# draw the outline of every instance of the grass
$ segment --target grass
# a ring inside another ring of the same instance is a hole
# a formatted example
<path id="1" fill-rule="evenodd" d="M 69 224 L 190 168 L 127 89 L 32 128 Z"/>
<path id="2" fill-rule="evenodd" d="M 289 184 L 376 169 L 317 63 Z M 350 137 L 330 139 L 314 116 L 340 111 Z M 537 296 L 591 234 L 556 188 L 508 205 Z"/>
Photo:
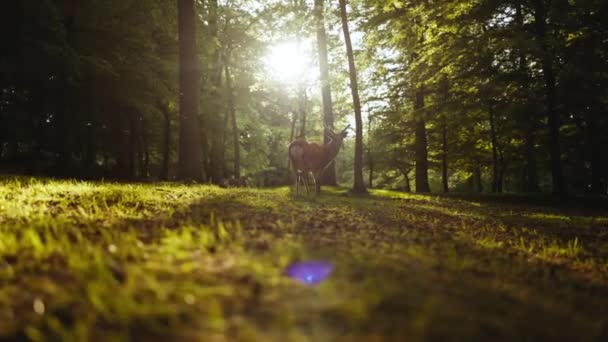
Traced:
<path id="1" fill-rule="evenodd" d="M 203 185 L 90 183 L 6 177 L 0 180 L 0 340 L 89 340 L 264 341 L 389 340 L 530 340 L 549 339 L 590 341 L 608 338 L 608 211 L 564 208 L 527 204 L 519 197 L 515 204 L 482 198 L 426 196 L 374 190 L 366 197 L 352 197 L 345 189 L 331 188 L 315 200 L 293 195 L 288 188 L 264 189 L 225 189 Z M 302 286 L 284 275 L 285 267 L 297 260 L 323 260 L 333 263 L 336 269 L 327 281 L 315 287 Z"/>

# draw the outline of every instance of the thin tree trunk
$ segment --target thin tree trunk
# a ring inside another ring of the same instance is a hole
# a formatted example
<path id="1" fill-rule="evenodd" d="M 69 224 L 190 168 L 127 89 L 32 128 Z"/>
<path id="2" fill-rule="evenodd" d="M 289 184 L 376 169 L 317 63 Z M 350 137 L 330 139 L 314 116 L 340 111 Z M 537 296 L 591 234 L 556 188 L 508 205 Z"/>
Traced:
<path id="1" fill-rule="evenodd" d="M 536 118 L 534 112 L 528 109 L 527 118 L 524 141 L 525 141 L 524 154 L 525 169 L 524 172 L 524 187 L 525 191 L 531 193 L 540 191 L 538 180 L 538 173 L 535 152 L 535 138 Z M 524 49 L 520 49 L 518 59 L 519 64 L 518 68 L 521 79 L 520 90 L 522 98 L 529 102 L 529 86 L 530 82 L 526 56 Z M 517 2 L 515 18 L 518 28 L 521 32 L 525 32 L 523 9 L 522 1 Z"/>
<path id="2" fill-rule="evenodd" d="M 70 83 L 68 77 L 70 65 L 68 64 L 70 60 L 68 55 L 68 51 L 71 47 L 74 39 L 75 23 L 74 7 L 69 6 L 65 8 L 64 28 L 66 37 L 65 38 L 66 44 L 63 48 L 65 54 L 63 62 L 62 78 L 60 84 L 60 94 L 58 95 L 59 103 L 59 107 L 56 114 L 56 120 L 58 152 L 57 170 L 58 176 L 67 176 L 70 160 L 68 122 L 68 118 L 70 110 L 70 102 L 71 98 Z"/>
<path id="3" fill-rule="evenodd" d="M 210 104 L 212 109 L 208 118 L 211 147 L 210 159 L 211 175 L 211 182 L 215 184 L 220 184 L 224 176 L 224 145 L 222 141 L 223 134 L 222 127 L 223 121 L 219 113 L 222 113 L 220 93 L 223 67 L 222 66 L 222 60 L 219 46 L 215 43 L 211 45 L 211 58 L 210 81 L 211 85 L 210 92 L 211 93 Z M 209 8 L 209 17 L 208 21 L 210 34 L 214 41 L 219 41 L 219 23 L 218 0 L 211 0 L 208 2 Z"/>
<path id="4" fill-rule="evenodd" d="M 186 181 L 202 181 L 202 149 L 198 116 L 199 74 L 196 41 L 196 13 L 194 0 L 178 0 L 179 57 L 180 69 L 179 81 L 180 85 L 180 126 L 179 149 L 179 179 Z"/>
<path id="5" fill-rule="evenodd" d="M 535 156 L 534 151 L 535 140 L 534 133 L 534 129 L 531 125 L 526 129 L 525 148 L 525 187 L 526 191 L 531 193 L 540 191 L 538 180 L 538 176 L 537 165 Z"/>
<path id="6" fill-rule="evenodd" d="M 170 151 L 171 129 L 171 121 L 169 109 L 167 106 L 161 105 L 161 109 L 163 116 L 164 120 L 163 133 L 163 142 L 162 146 L 163 150 L 162 165 L 160 179 L 164 181 L 170 180 L 169 179 Z"/>
<path id="7" fill-rule="evenodd" d="M 289 141 L 291 142 L 294 140 L 295 136 L 296 129 L 296 125 L 298 114 L 297 116 L 296 112 L 292 112 L 292 122 L 291 126 L 290 139 Z M 288 154 L 287 157 L 287 174 L 286 179 L 288 184 L 291 183 L 291 179 L 292 175 L 290 168 L 291 168 L 291 159 Z"/>
<path id="8" fill-rule="evenodd" d="M 233 150 L 234 156 L 234 167 L 233 172 L 236 179 L 240 178 L 240 149 L 238 129 L 236 114 L 235 99 L 234 94 L 234 90 L 232 86 L 232 82 L 230 70 L 228 63 L 225 63 L 224 67 L 225 69 L 225 73 L 226 83 L 228 95 L 228 106 L 231 124 L 232 126 Z M 292 129 L 292 135 L 293 133 L 293 127 Z"/>
<path id="9" fill-rule="evenodd" d="M 444 113 L 441 118 L 442 121 L 441 126 L 442 152 L 442 188 L 444 193 L 449 192 L 448 179 L 448 144 L 447 119 Z M 442 87 L 443 89 L 443 105 L 447 108 L 449 97 L 449 82 L 447 78 L 444 78 Z"/>
<path id="10" fill-rule="evenodd" d="M 298 108 L 300 120 L 300 128 L 298 136 L 304 138 L 306 137 L 306 126 L 307 120 L 306 105 L 308 100 L 307 98 L 307 94 L 306 90 L 302 85 L 299 90 L 299 99 Z"/>
<path id="11" fill-rule="evenodd" d="M 330 87 L 328 65 L 328 57 L 327 38 L 325 29 L 324 12 L 324 0 L 315 0 L 314 10 L 317 28 L 317 43 L 319 63 L 320 73 L 321 90 L 323 103 L 324 125 L 333 129 L 334 123 L 334 119 L 332 105 L 331 89 Z M 325 185 L 336 185 L 336 179 L 335 162 L 333 161 L 325 170 L 322 176 L 321 183 Z M 324 136 L 324 142 L 325 144 L 329 143 L 330 139 L 325 133 Z"/>
<path id="12" fill-rule="evenodd" d="M 406 169 L 400 166 L 397 166 L 398 170 L 400 171 L 403 176 L 406 183 L 405 186 L 406 186 L 405 191 L 406 192 L 411 193 L 411 182 L 409 177 L 410 169 Z"/>
<path id="13" fill-rule="evenodd" d="M 128 121 L 129 128 L 128 132 L 129 136 L 128 141 L 128 173 L 127 178 L 131 179 L 135 178 L 136 174 L 136 150 L 138 146 L 137 141 L 136 123 L 136 119 L 133 114 L 134 113 L 129 113 L 129 123 Z"/>
<path id="14" fill-rule="evenodd" d="M 488 110 L 490 129 L 491 140 L 492 150 L 492 192 L 498 192 L 499 172 L 499 167 L 497 147 L 497 136 L 495 127 L 494 114 L 492 104 L 488 102 Z"/>
<path id="15" fill-rule="evenodd" d="M 553 194 L 562 198 L 568 195 L 565 186 L 563 178 L 561 160 L 560 133 L 560 121 L 559 116 L 556 110 L 556 85 L 555 76 L 553 68 L 553 57 L 548 43 L 546 18 L 547 14 L 544 0 L 534 0 L 535 14 L 535 19 L 536 33 L 539 40 L 542 55 L 541 61 L 545 86 L 545 102 L 547 114 L 550 137 L 551 164 L 552 176 Z"/>
<path id="16" fill-rule="evenodd" d="M 444 118 L 441 129 L 442 139 L 442 184 L 443 192 L 445 193 L 449 192 L 448 179 L 448 150 L 447 129 L 447 125 Z"/>
<path id="17" fill-rule="evenodd" d="M 424 122 L 422 111 L 424 108 L 424 86 L 420 85 L 416 92 L 414 112 L 415 111 L 416 120 L 415 143 L 415 158 L 416 160 L 415 171 L 416 193 L 426 193 L 430 192 L 430 188 L 428 180 L 428 146 L 425 121 Z"/>
<path id="18" fill-rule="evenodd" d="M 478 160 L 476 160 L 474 165 L 473 168 L 473 181 L 474 191 L 481 193 L 483 190 L 482 175 L 481 166 Z"/>
<path id="19" fill-rule="evenodd" d="M 364 186 L 362 167 L 363 169 L 363 143 L 361 106 L 359 97 L 357 75 L 351 39 L 348 24 L 346 5 L 346 0 L 339 0 L 342 25 L 345 41 L 349 65 L 350 85 L 352 93 L 355 116 L 356 133 L 354 167 L 354 180 L 353 191 L 361 193 L 366 192 L 365 185 Z"/>

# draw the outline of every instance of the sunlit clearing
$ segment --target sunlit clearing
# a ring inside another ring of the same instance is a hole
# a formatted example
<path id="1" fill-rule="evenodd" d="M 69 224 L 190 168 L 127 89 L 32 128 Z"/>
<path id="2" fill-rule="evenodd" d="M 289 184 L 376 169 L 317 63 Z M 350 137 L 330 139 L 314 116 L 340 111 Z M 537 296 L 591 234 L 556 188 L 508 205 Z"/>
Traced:
<path id="1" fill-rule="evenodd" d="M 265 62 L 268 71 L 271 77 L 282 82 L 293 85 L 310 82 L 316 78 L 317 73 L 313 61 L 311 47 L 309 43 L 304 42 L 286 41 L 275 45 L 270 48 L 269 52 L 265 58 Z"/>

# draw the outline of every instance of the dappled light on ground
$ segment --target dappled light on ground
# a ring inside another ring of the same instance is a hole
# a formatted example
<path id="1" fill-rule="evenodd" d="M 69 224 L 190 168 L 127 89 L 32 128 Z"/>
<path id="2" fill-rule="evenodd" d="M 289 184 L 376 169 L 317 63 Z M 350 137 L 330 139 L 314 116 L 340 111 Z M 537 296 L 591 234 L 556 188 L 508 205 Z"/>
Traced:
<path id="1" fill-rule="evenodd" d="M 19 179 L 0 182 L 0 339 L 62 340 L 115 339 L 216 340 L 396 340 L 460 339 L 542 340 L 547 339 L 598 340 L 605 335 L 608 312 L 608 214 L 604 211 L 515 205 L 474 199 L 414 195 L 376 190 L 368 196 L 350 196 L 345 189 L 327 188 L 324 195 L 313 198 L 294 198 L 288 189 L 225 189 L 209 186 L 107 184 Z"/>

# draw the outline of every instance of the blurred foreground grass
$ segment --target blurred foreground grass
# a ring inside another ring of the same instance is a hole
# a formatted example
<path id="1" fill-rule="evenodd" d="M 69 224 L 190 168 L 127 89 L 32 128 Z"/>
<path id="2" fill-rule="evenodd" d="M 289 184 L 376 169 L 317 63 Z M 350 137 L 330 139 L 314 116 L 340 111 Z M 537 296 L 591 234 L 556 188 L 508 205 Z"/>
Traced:
<path id="1" fill-rule="evenodd" d="M 315 199 L 293 196 L 288 189 L 222 189 L 214 186 L 162 184 L 139 185 L 0 178 L 0 340 L 93 340 L 273 341 L 488 340 L 608 340 L 608 211 L 556 208 L 516 204 L 485 202 L 483 198 L 450 198 L 375 191 L 365 197 L 354 197 L 338 187 Z M 335 273 L 318 287 L 306 287 L 282 275 L 291 261 L 325 260 L 335 264 Z"/>

